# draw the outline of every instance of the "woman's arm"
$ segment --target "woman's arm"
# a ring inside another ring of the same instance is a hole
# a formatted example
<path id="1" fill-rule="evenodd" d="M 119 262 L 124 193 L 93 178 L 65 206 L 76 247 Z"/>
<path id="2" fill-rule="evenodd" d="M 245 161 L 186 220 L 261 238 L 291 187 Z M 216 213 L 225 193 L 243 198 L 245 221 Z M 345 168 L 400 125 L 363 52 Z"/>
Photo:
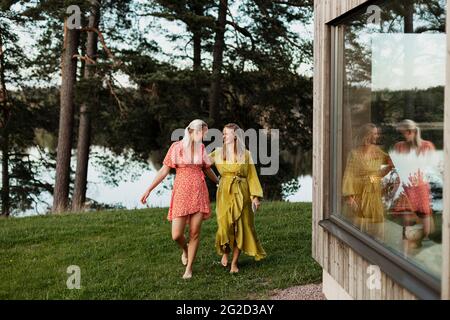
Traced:
<path id="1" fill-rule="evenodd" d="M 249 188 L 251 200 L 258 199 L 258 200 L 263 198 L 263 192 L 257 173 L 256 169 L 254 164 L 249 164 L 248 171 L 247 181 L 248 181 Z"/>
<path id="2" fill-rule="evenodd" d="M 396 168 L 392 165 L 387 165 L 386 167 L 380 170 L 380 175 L 382 178 L 386 176 L 388 174 L 394 169 Z"/>
<path id="3" fill-rule="evenodd" d="M 145 192 L 141 198 L 141 204 L 145 204 L 147 199 L 150 194 L 166 177 L 169 173 L 171 168 L 166 165 L 163 165 L 161 169 L 158 172 L 156 176 L 151 184 Z"/>
<path id="4" fill-rule="evenodd" d="M 212 169 L 210 167 L 206 169 L 205 168 L 205 172 L 210 179 L 215 183 L 217 184 L 219 183 L 219 179 Z"/>
<path id="5" fill-rule="evenodd" d="M 260 205 L 260 201 L 263 197 L 263 192 L 257 173 L 255 165 L 250 153 L 248 151 L 248 174 L 247 178 L 249 186 L 250 196 L 250 198 L 252 202 L 256 209 L 257 210 L 259 209 Z"/>
<path id="6" fill-rule="evenodd" d="M 384 177 L 394 169 L 395 169 L 395 167 L 391 158 L 387 153 L 386 158 L 386 167 L 380 170 L 380 176 L 383 177 Z"/>

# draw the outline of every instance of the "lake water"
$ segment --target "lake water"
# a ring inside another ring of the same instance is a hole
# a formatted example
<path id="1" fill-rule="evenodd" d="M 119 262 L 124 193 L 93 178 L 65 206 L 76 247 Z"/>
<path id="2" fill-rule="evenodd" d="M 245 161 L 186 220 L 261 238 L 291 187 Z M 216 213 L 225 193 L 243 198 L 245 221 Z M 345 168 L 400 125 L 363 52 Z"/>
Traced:
<path id="1" fill-rule="evenodd" d="M 120 205 L 128 209 L 138 209 L 148 207 L 168 207 L 170 203 L 171 191 L 174 175 L 170 175 L 153 191 L 148 200 L 146 205 L 142 205 L 139 200 L 143 193 L 153 180 L 157 172 L 153 165 L 149 163 L 148 168 L 143 170 L 139 168 L 134 169 L 128 164 L 126 174 L 121 174 L 120 181 L 117 186 L 113 186 L 106 184 L 102 177 L 104 176 L 103 168 L 94 161 L 90 161 L 88 176 L 87 197 L 95 200 L 100 203 L 111 205 Z M 292 202 L 312 202 L 312 177 L 308 175 L 298 178 L 301 187 L 296 193 L 283 199 Z M 47 210 L 47 205 L 42 204 L 32 209 L 17 215 L 21 217 L 34 215 L 45 214 Z M 109 150 L 95 146 L 91 148 L 91 153 L 106 154 L 113 156 Z M 54 181 L 55 172 L 47 172 L 45 176 L 41 178 L 49 182 Z M 52 196 L 47 193 L 41 195 L 40 199 L 51 205 L 52 201 Z M 126 160 L 120 156 L 114 156 L 115 161 L 126 165 Z M 38 156 L 37 150 L 32 148 L 28 151 L 34 156 Z M 72 170 L 75 170 L 76 158 L 72 157 Z"/>
<path id="2" fill-rule="evenodd" d="M 148 207 L 168 207 L 170 203 L 171 191 L 174 175 L 169 175 L 151 194 L 146 205 L 142 205 L 139 200 L 143 193 L 153 180 L 157 171 L 151 162 L 143 169 L 138 165 L 130 164 L 124 157 L 114 155 L 106 148 L 95 146 L 90 149 L 92 154 L 106 155 L 125 168 L 118 172 L 118 185 L 109 185 L 104 181 L 104 177 L 109 175 L 99 163 L 92 158 L 89 166 L 88 179 L 87 197 L 101 203 L 109 205 L 119 205 L 129 209 L 136 209 Z M 406 155 L 401 155 L 394 153 L 390 153 L 402 181 L 407 181 L 410 173 L 416 172 L 419 167 L 429 181 L 434 181 L 437 185 L 442 186 L 442 167 L 443 151 L 439 150 L 432 155 L 418 157 L 412 154 Z M 312 175 L 298 176 L 300 186 L 299 190 L 294 194 L 283 199 L 290 202 L 312 202 Z M 27 216 L 43 214 L 47 212 L 47 205 L 41 204 L 16 216 Z M 53 184 L 55 172 L 46 172 L 42 179 Z M 41 195 L 40 199 L 51 205 L 53 197 L 47 193 Z M 433 209 L 437 210 L 441 209 L 442 199 L 433 199 Z M 35 147 L 28 150 L 32 156 L 38 157 L 39 155 Z M 72 170 L 75 170 L 76 158 L 72 157 Z"/>

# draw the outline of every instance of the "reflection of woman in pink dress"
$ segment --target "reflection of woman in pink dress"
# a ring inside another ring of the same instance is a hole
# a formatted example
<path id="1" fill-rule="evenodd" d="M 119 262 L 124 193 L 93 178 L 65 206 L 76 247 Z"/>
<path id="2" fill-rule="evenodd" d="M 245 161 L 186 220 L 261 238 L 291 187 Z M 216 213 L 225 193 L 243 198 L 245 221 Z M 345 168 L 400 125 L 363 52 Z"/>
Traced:
<path id="1" fill-rule="evenodd" d="M 421 133 L 420 129 L 414 121 L 410 120 L 404 120 L 397 125 L 397 130 L 402 134 L 406 141 L 399 142 L 394 145 L 394 149 L 396 152 L 404 154 L 413 151 L 415 151 L 417 155 L 423 155 L 428 152 L 435 151 L 435 147 L 433 143 L 429 141 L 425 140 L 421 138 Z"/>
<path id="2" fill-rule="evenodd" d="M 424 228 L 425 235 L 427 238 L 434 229 L 433 222 L 431 218 L 432 212 L 430 201 L 430 186 L 428 182 L 423 179 L 423 174 L 419 169 L 418 171 L 410 174 L 409 180 L 409 184 L 403 184 L 404 191 L 400 195 L 395 208 L 394 211 L 401 211 L 405 210 L 410 211 L 415 211 L 419 216 Z M 394 150 L 398 153 L 403 154 L 408 154 L 412 152 L 417 156 L 423 156 L 436 150 L 433 142 L 422 139 L 420 127 L 414 121 L 406 119 L 400 122 L 395 128 L 403 135 L 405 141 L 397 142 L 394 146 Z"/>
<path id="3" fill-rule="evenodd" d="M 176 168 L 176 174 L 168 216 L 168 220 L 172 222 L 172 239 L 177 242 L 183 251 L 181 259 L 186 268 L 183 278 L 187 279 L 192 277 L 192 267 L 199 244 L 199 238 L 202 221 L 209 218 L 211 214 L 210 208 L 209 197 L 203 170 L 215 181 L 218 180 L 214 173 L 210 168 L 211 164 L 205 150 L 202 140 L 208 129 L 206 123 L 201 120 L 193 120 L 185 130 L 185 135 L 182 141 L 174 142 L 168 151 L 163 162 L 163 167 L 160 169 L 152 183 L 141 198 L 141 202 L 145 204 L 148 197 L 154 188 L 158 186 L 169 173 L 171 168 Z M 189 223 L 189 243 L 188 245 L 184 235 L 185 225 Z"/>

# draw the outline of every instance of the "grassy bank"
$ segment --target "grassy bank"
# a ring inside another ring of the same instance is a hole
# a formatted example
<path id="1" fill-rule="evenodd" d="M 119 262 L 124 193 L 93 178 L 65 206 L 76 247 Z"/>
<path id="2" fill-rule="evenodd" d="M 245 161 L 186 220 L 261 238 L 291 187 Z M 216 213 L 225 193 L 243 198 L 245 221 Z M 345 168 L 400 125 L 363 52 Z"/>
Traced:
<path id="1" fill-rule="evenodd" d="M 194 277 L 189 280 L 180 279 L 184 269 L 180 260 L 180 251 L 170 237 L 170 224 L 166 221 L 167 209 L 151 209 L 77 214 L 0 220 L 0 299 L 232 299 L 265 298 L 274 289 L 320 281 L 321 270 L 311 257 L 311 203 L 296 203 L 266 202 L 256 216 L 256 230 L 268 255 L 266 259 L 256 263 L 251 257 L 241 256 L 240 274 L 231 275 L 219 264 L 220 258 L 214 251 L 214 241 L 216 226 L 215 215 L 203 224 L 200 247 L 194 267 Z M 81 289 L 68 290 L 65 284 L 69 275 L 65 272 L 70 264 L 81 267 Z"/>

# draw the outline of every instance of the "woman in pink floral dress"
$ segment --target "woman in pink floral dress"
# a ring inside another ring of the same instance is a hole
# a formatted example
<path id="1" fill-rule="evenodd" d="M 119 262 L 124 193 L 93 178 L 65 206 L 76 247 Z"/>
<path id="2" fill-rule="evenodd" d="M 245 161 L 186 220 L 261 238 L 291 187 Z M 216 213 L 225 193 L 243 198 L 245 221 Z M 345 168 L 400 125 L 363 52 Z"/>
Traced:
<path id="1" fill-rule="evenodd" d="M 183 251 L 181 258 L 183 265 L 187 265 L 183 278 L 187 279 L 192 277 L 192 267 L 199 244 L 199 238 L 202 221 L 211 217 L 209 197 L 203 170 L 204 170 L 213 181 L 218 182 L 218 178 L 211 169 L 211 164 L 205 150 L 202 140 L 208 129 L 207 124 L 201 120 L 193 120 L 185 130 L 185 134 L 183 140 L 173 143 L 169 149 L 163 162 L 163 166 L 160 170 L 152 183 L 141 198 L 141 202 L 145 204 L 147 199 L 150 194 L 164 179 L 169 173 L 171 168 L 176 168 L 176 173 L 168 216 L 168 220 L 172 222 L 172 239 L 177 242 Z M 189 224 L 189 244 L 187 243 L 184 233 L 186 224 Z"/>

